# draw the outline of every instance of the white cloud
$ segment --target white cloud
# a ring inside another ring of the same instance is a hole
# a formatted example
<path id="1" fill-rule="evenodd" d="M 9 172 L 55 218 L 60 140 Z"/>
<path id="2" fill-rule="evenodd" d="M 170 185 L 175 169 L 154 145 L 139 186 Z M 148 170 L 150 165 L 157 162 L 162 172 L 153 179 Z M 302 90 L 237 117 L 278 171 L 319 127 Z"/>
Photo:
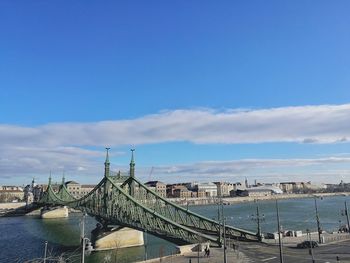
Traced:
<path id="1" fill-rule="evenodd" d="M 88 123 L 53 123 L 35 127 L 27 127 L 8 125 L 0 125 L 0 139 L 6 145 L 36 145 L 41 144 L 47 146 L 91 146 L 143 144 L 180 141 L 185 141 L 204 144 L 217 143 L 250 143 L 273 142 L 312 142 L 326 143 L 346 141 L 350 134 L 350 104 L 330 105 L 290 107 L 254 110 L 230 110 L 218 112 L 210 109 L 168 111 L 131 120 L 119 120 Z"/>
<path id="2" fill-rule="evenodd" d="M 90 150 L 95 147 L 151 144 L 183 141 L 198 144 L 213 144 L 222 143 L 227 144 L 248 143 L 283 142 L 312 143 L 336 143 L 347 142 L 350 137 L 350 104 L 330 105 L 287 107 L 254 110 L 244 109 L 228 109 L 224 111 L 218 111 L 211 109 L 198 109 L 165 111 L 155 114 L 128 120 L 115 120 L 85 123 L 49 123 L 41 126 L 27 127 L 4 124 L 0 124 L 0 177 L 4 178 L 24 174 L 40 174 L 47 173 L 50 169 L 71 171 L 75 173 L 87 175 L 101 174 L 101 163 L 96 160 L 104 155 L 103 151 Z M 204 176 L 214 175 L 227 176 L 229 171 L 245 172 L 248 162 L 250 169 L 260 162 L 256 160 L 236 163 L 234 167 L 216 163 L 207 163 L 203 169 L 196 172 Z M 180 171 L 184 174 L 189 174 L 195 172 L 191 167 L 175 166 L 168 168 L 169 172 Z M 262 161 L 261 166 L 274 168 L 275 162 Z M 318 159 L 317 163 L 323 163 L 330 160 Z M 278 161 L 280 165 L 285 161 Z M 298 160 L 298 165 L 303 162 Z"/>

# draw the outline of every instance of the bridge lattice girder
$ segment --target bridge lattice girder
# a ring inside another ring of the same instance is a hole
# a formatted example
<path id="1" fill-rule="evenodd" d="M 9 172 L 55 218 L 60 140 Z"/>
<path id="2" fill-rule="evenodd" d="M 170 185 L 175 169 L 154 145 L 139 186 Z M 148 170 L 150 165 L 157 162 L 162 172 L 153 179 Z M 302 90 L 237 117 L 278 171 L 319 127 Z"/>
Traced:
<path id="1" fill-rule="evenodd" d="M 64 184 L 61 185 L 58 194 L 54 192 L 50 184 L 39 202 L 40 205 L 66 205 L 73 208 L 82 210 L 95 217 L 111 224 L 116 224 L 129 227 L 150 233 L 176 243 L 210 241 L 221 245 L 222 230 L 223 226 L 216 221 L 192 212 L 185 208 L 175 204 L 162 197 L 133 177 L 129 177 L 123 184 L 119 185 L 114 182 L 113 177 L 104 177 L 98 185 L 87 195 L 79 199 L 77 199 L 70 194 Z M 226 236 L 231 238 L 257 241 L 259 238 L 256 233 L 230 226 L 225 226 L 225 232 Z M 132 192 L 130 187 L 134 187 Z M 130 193 L 134 193 L 133 197 Z"/>
<path id="2" fill-rule="evenodd" d="M 129 177 L 129 178 L 121 187 L 126 188 L 130 187 L 132 180 L 136 188 L 135 194 L 135 198 L 142 204 L 162 215 L 183 226 L 185 226 L 200 232 L 212 235 L 218 235 L 223 228 L 222 224 L 221 224 L 216 221 L 195 213 L 183 207 L 177 205 L 162 197 L 152 190 L 133 177 Z M 260 238 L 255 233 L 245 230 L 231 226 L 225 225 L 225 232 L 226 236 L 235 239 L 240 239 L 256 241 Z"/>
<path id="3" fill-rule="evenodd" d="M 127 190 L 122 188 L 113 182 L 109 177 L 105 177 L 90 193 L 80 199 L 72 200 L 65 200 L 55 193 L 50 185 L 45 193 L 39 203 L 42 205 L 50 204 L 51 205 L 64 205 L 87 212 L 89 215 L 94 216 L 112 224 L 130 227 L 138 230 L 145 231 L 162 238 L 178 244 L 189 243 L 194 243 L 206 241 L 210 241 L 215 243 L 219 243 L 218 239 L 211 235 L 192 229 L 188 226 L 182 225 L 168 217 L 167 215 L 158 210 L 149 208 L 146 205 L 130 195 Z"/>

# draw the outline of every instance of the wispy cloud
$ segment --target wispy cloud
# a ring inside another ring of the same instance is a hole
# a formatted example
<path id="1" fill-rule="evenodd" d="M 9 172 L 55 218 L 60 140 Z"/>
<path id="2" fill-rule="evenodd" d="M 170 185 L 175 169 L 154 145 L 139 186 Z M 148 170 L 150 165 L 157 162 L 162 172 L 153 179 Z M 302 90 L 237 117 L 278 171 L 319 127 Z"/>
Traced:
<path id="1" fill-rule="evenodd" d="M 50 123 L 39 126 L 28 127 L 5 124 L 0 124 L 0 177 L 4 178 L 10 175 L 46 172 L 50 169 L 59 169 L 91 174 L 96 173 L 96 160 L 104 155 L 101 151 L 90 150 L 94 147 L 133 145 L 152 144 L 167 142 L 188 142 L 196 144 L 214 144 L 221 143 L 226 144 L 249 143 L 284 142 L 309 143 L 335 143 L 346 142 L 350 136 L 350 104 L 330 105 L 287 107 L 264 109 L 230 109 L 218 111 L 211 109 L 194 109 L 166 111 L 129 120 L 114 120 L 86 123 Z M 224 175 L 228 173 L 247 169 L 246 165 L 236 164 L 233 169 L 221 164 L 213 163 L 205 165 L 207 170 L 202 170 L 203 176 Z M 176 166 L 173 170 L 180 169 L 183 174 L 195 172 L 188 167 Z M 263 165 L 269 166 L 269 162 L 264 161 Z M 316 161 L 324 163 L 323 158 Z M 250 167 L 256 162 L 249 162 Z"/>

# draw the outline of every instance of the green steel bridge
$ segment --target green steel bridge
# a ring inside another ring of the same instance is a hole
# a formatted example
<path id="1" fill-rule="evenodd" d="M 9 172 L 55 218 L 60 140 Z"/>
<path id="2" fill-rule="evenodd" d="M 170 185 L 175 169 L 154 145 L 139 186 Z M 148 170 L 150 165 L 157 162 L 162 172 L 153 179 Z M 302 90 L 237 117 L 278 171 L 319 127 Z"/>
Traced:
<path id="1" fill-rule="evenodd" d="M 176 244 L 184 244 L 204 242 L 210 242 L 214 245 L 222 246 L 223 235 L 227 238 L 244 240 L 249 241 L 260 241 L 260 236 L 256 233 L 230 226 L 221 223 L 192 212 L 186 208 L 176 205 L 147 187 L 135 177 L 135 166 L 133 150 L 130 165 L 129 176 L 121 176 L 120 173 L 116 176 L 110 175 L 110 166 L 108 148 L 105 163 L 104 177 L 92 191 L 79 199 L 72 196 L 68 191 L 63 180 L 58 192 L 54 192 L 51 182 L 51 175 L 50 177 L 47 189 L 43 194 L 37 205 L 42 206 L 59 206 L 63 205 L 72 208 L 80 210 L 95 218 L 104 225 L 119 225 L 146 232 Z"/>

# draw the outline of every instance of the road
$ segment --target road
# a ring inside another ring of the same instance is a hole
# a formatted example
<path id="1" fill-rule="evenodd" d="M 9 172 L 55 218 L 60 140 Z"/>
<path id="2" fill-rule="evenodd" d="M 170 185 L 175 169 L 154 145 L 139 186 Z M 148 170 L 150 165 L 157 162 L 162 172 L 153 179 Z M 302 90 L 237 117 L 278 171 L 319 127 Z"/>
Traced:
<path id="1" fill-rule="evenodd" d="M 279 247 L 276 245 L 256 243 L 250 243 L 240 242 L 234 251 L 231 247 L 227 252 L 227 263 L 280 263 L 279 252 Z M 319 246 L 319 247 L 313 249 L 315 263 L 350 263 L 350 240 L 346 240 Z M 189 262 L 194 263 L 200 262 L 201 263 L 223 263 L 223 248 L 211 248 L 211 254 L 210 258 L 204 257 L 204 252 L 198 253 L 194 252 L 179 256 L 164 258 L 160 261 L 160 259 L 151 260 L 147 262 L 180 263 L 185 263 Z M 283 247 L 283 255 L 284 263 L 312 263 L 312 258 L 309 253 L 309 249 L 297 249 L 299 248 L 288 246 L 290 247 Z M 339 257 L 339 261 L 337 261 L 337 256 Z"/>
<path id="2" fill-rule="evenodd" d="M 347 240 L 320 246 L 313 249 L 314 258 L 316 263 L 350 262 L 350 240 Z M 279 252 L 279 247 L 274 245 L 256 244 L 242 243 L 240 246 L 240 250 L 244 253 L 249 260 L 248 262 L 255 263 L 261 262 L 272 263 L 280 263 Z M 312 262 L 312 258 L 309 252 L 309 249 L 299 249 L 295 247 L 283 247 L 283 253 L 284 263 L 301 263 Z M 339 257 L 339 261 L 337 261 L 337 256 Z"/>

